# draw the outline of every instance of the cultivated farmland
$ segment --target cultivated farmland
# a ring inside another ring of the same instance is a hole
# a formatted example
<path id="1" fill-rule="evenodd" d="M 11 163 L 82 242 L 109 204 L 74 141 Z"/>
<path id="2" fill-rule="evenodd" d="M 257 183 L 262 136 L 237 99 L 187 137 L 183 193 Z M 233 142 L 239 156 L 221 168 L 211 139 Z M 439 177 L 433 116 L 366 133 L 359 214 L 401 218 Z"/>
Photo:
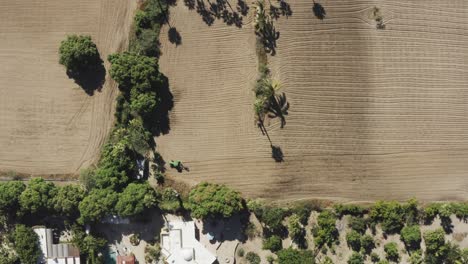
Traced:
<path id="1" fill-rule="evenodd" d="M 97 0 L 6 1 L 0 0 L 0 73 L 0 171 L 14 171 L 31 174 L 76 174 L 80 168 L 89 166 L 97 160 L 100 149 L 107 136 L 113 122 L 114 99 L 117 91 L 115 83 L 106 75 L 104 86 L 92 96 L 86 94 L 73 80 L 68 78 L 64 67 L 58 63 L 58 47 L 67 34 L 90 34 L 97 45 L 102 59 L 106 61 L 107 54 L 126 48 L 131 22 L 137 1 Z"/>
<path id="2" fill-rule="evenodd" d="M 171 25 L 181 33 L 182 43 L 178 47 L 167 41 L 167 26 L 162 32 L 161 71 L 168 76 L 175 103 L 171 116 L 171 132 L 157 139 L 158 149 L 166 160 L 180 159 L 190 168 L 190 172 L 169 172 L 175 177 L 193 184 L 203 180 L 227 184 L 252 197 L 263 197 L 285 201 L 318 198 L 348 201 L 369 201 L 379 199 L 405 199 L 413 197 L 423 200 L 467 199 L 468 145 L 468 44 L 468 4 L 461 0 L 447 2 L 435 1 L 320 1 L 327 14 L 322 21 L 312 13 L 313 0 L 289 1 L 293 16 L 280 18 L 274 23 L 280 34 L 275 56 L 267 56 L 273 78 L 280 80 L 290 106 L 285 128 L 281 129 L 278 119 L 269 120 L 266 125 L 272 144 L 281 148 L 285 162 L 277 163 L 272 159 L 270 143 L 257 127 L 254 120 L 252 87 L 257 77 L 255 45 L 251 10 L 240 29 L 217 20 L 209 27 L 194 10 L 190 10 L 181 2 L 171 9 Z M 376 12 L 382 18 L 379 30 L 376 20 Z"/>

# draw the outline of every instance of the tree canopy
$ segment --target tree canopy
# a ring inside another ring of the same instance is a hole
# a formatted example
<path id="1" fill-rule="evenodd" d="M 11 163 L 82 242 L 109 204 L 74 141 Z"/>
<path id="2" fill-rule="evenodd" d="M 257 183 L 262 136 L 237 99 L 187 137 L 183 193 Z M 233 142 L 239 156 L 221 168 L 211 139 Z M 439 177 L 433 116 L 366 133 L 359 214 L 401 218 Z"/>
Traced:
<path id="1" fill-rule="evenodd" d="M 413 225 L 411 226 L 405 226 L 401 231 L 401 239 L 404 243 L 407 249 L 416 250 L 414 249 L 419 249 L 421 241 L 421 234 L 420 227 L 417 225 Z"/>
<path id="2" fill-rule="evenodd" d="M 317 227 L 313 229 L 313 235 L 315 239 L 316 246 L 320 248 L 321 247 L 326 244 L 330 246 L 337 240 L 338 236 L 338 231 L 336 228 L 336 222 L 337 218 L 332 212 L 328 211 L 323 211 L 318 217 L 318 223 Z"/>
<path id="3" fill-rule="evenodd" d="M 219 217 L 223 217 L 227 218 L 240 211 L 244 208 L 243 203 L 243 199 L 239 192 L 233 190 L 223 185 L 221 185 L 203 182 L 199 184 L 190 192 L 188 201 L 190 208 L 192 211 L 192 216 L 196 218 Z"/>
<path id="4" fill-rule="evenodd" d="M 57 194 L 57 189 L 55 185 L 51 182 L 47 182 L 41 178 L 35 178 L 30 180 L 28 185 L 25 190 L 21 193 L 20 198 L 20 203 L 22 212 L 34 214 L 35 213 L 43 213 L 52 210 L 54 205 L 53 201 L 53 197 Z"/>
<path id="5" fill-rule="evenodd" d="M 39 246 L 39 239 L 36 233 L 29 227 L 22 225 L 17 225 L 14 231 L 13 238 L 14 236 L 14 248 L 22 264 L 36 264 L 41 253 Z"/>
<path id="6" fill-rule="evenodd" d="M 26 187 L 24 183 L 17 181 L 12 181 L 8 182 L 4 182 L 0 183 L 0 212 L 5 213 L 14 213 L 18 210 L 19 204 L 19 198 L 21 194 L 25 189 Z"/>
<path id="7" fill-rule="evenodd" d="M 157 204 L 157 197 L 156 193 L 152 187 L 147 183 L 130 183 L 119 196 L 119 199 L 116 205 L 116 210 L 119 215 L 124 216 L 129 216 L 136 215 L 142 213 L 145 209 L 153 207 Z"/>
<path id="8" fill-rule="evenodd" d="M 100 59 L 98 50 L 96 46 L 92 41 L 91 37 L 87 35 L 69 35 L 66 39 L 62 41 L 59 50 L 59 63 L 65 66 L 69 72 L 74 73 L 79 73 L 84 70 L 87 70 L 96 66 L 102 63 L 101 59 Z"/>
<path id="9" fill-rule="evenodd" d="M 90 222 L 94 222 L 98 221 L 108 214 L 113 213 L 116 204 L 118 200 L 118 194 L 112 190 L 108 189 L 94 189 L 80 202 L 79 206 L 80 214 L 79 222 L 84 223 Z"/>
<path id="10" fill-rule="evenodd" d="M 134 88 L 141 92 L 154 90 L 154 87 L 162 82 L 161 75 L 158 70 L 158 65 L 156 59 L 133 53 L 125 52 L 123 53 L 117 53 L 109 55 L 108 59 L 111 64 L 111 67 L 109 73 L 112 78 L 119 84 L 119 88 L 125 93 L 129 94 L 130 90 Z"/>
<path id="11" fill-rule="evenodd" d="M 85 193 L 81 186 L 73 185 L 67 185 L 62 187 L 58 187 L 57 195 L 53 197 L 54 209 L 59 213 L 63 215 L 70 216 L 76 216 L 79 212 L 78 207 L 79 203 L 83 200 Z"/>
<path id="12" fill-rule="evenodd" d="M 283 249 L 277 252 L 278 259 L 277 260 L 279 264 L 288 264 L 307 263 L 314 264 L 315 262 L 315 257 L 312 251 L 306 250 L 299 250 L 291 248 L 286 248 L 288 249 Z"/>

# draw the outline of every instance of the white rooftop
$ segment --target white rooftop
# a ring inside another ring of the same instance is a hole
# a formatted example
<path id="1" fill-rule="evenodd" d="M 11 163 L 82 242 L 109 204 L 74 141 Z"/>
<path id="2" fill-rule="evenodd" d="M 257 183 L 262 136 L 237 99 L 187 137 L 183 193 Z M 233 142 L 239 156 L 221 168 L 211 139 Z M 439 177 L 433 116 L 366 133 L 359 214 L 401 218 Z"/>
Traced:
<path id="1" fill-rule="evenodd" d="M 182 221 L 174 221 L 172 222 L 168 222 L 169 229 L 161 233 L 162 252 L 169 264 L 183 264 L 188 263 L 195 264 L 212 264 L 217 258 L 197 240 L 195 236 L 195 225 L 193 221 L 184 222 Z"/>
<path id="2" fill-rule="evenodd" d="M 39 242 L 42 253 L 41 260 L 40 258 L 39 263 L 56 264 L 80 264 L 80 259 L 78 250 L 70 244 L 53 244 L 52 229 L 48 229 L 43 227 L 37 227 L 33 229 L 39 238 Z"/>

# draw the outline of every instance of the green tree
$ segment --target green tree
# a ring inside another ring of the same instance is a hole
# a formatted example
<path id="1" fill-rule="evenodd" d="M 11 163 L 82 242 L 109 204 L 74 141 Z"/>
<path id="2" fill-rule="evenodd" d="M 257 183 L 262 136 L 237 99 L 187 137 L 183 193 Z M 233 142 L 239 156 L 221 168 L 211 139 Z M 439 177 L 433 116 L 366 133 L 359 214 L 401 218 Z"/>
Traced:
<path id="1" fill-rule="evenodd" d="M 182 202 L 180 198 L 180 196 L 178 192 L 172 188 L 168 187 L 163 190 L 161 196 L 161 200 L 159 204 L 159 208 L 164 211 L 172 213 L 174 213 L 182 209 L 183 207 Z"/>
<path id="2" fill-rule="evenodd" d="M 261 263 L 261 259 L 260 259 L 259 255 L 253 252 L 248 252 L 246 255 L 246 259 L 249 263 L 250 264 L 259 264 Z"/>
<path id="3" fill-rule="evenodd" d="M 67 186 L 59 187 L 58 190 L 57 195 L 53 197 L 54 208 L 56 212 L 60 213 L 62 215 L 71 216 L 75 216 L 79 214 L 78 205 L 84 199 L 85 193 L 82 187 L 74 185 L 65 185 Z"/>
<path id="4" fill-rule="evenodd" d="M 38 213 L 43 213 L 47 212 L 52 211 L 54 205 L 53 200 L 57 193 L 57 189 L 53 183 L 47 182 L 41 178 L 35 178 L 30 180 L 26 188 L 19 197 L 19 201 L 21 206 L 21 211 L 24 213 L 29 213 L 33 214 Z"/>
<path id="5" fill-rule="evenodd" d="M 115 207 L 118 214 L 125 217 L 130 216 L 136 215 L 142 213 L 146 209 L 153 207 L 157 204 L 157 196 L 155 190 L 147 183 L 130 183 L 119 196 L 119 199 Z"/>
<path id="6" fill-rule="evenodd" d="M 439 263 L 446 259 L 447 253 L 448 248 L 445 242 L 445 233 L 442 228 L 438 228 L 438 229 L 430 231 L 426 231 L 423 235 L 426 247 L 426 251 L 425 262 L 428 263 Z"/>
<path id="7" fill-rule="evenodd" d="M 14 215 L 19 207 L 19 198 L 21 194 L 26 188 L 25 184 L 19 181 L 11 181 L 5 182 L 0 183 L 0 212 L 4 214 L 10 213 Z"/>
<path id="8" fill-rule="evenodd" d="M 374 240 L 372 236 L 370 235 L 365 235 L 361 237 L 361 247 L 365 254 L 370 254 L 370 253 L 375 246 Z"/>
<path id="9" fill-rule="evenodd" d="M 304 230 L 300 222 L 300 218 L 295 214 L 294 214 L 290 216 L 288 222 L 288 228 L 289 234 L 291 238 L 293 241 L 297 241 L 301 239 L 304 235 Z"/>
<path id="10" fill-rule="evenodd" d="M 143 156 L 145 156 L 148 151 L 151 147 L 150 144 L 153 140 L 151 133 L 144 127 L 143 122 L 140 118 L 135 118 L 130 121 L 127 129 L 129 145 L 134 151 Z"/>
<path id="11" fill-rule="evenodd" d="M 404 243 L 407 249 L 412 250 L 414 250 L 419 249 L 421 241 L 421 233 L 420 228 L 417 224 L 412 226 L 405 226 L 401 231 L 401 239 Z"/>
<path id="12" fill-rule="evenodd" d="M 357 231 L 353 230 L 350 230 L 346 235 L 346 240 L 348 245 L 351 249 L 355 251 L 359 251 L 361 247 L 361 236 Z"/>
<path id="13" fill-rule="evenodd" d="M 362 255 L 357 252 L 353 252 L 349 259 L 348 259 L 347 263 L 350 264 L 364 264 L 364 259 Z"/>
<path id="14" fill-rule="evenodd" d="M 155 112 L 158 106 L 160 100 L 157 96 L 155 92 L 134 93 L 132 90 L 131 102 L 130 105 L 130 109 L 134 112 L 143 117 L 147 117 L 151 114 Z"/>
<path id="15" fill-rule="evenodd" d="M 402 205 L 397 202 L 393 201 L 389 202 L 378 201 L 371 210 L 369 215 L 370 215 L 371 220 L 375 223 L 381 222 L 382 229 L 385 233 L 390 234 L 398 233 L 404 225 L 405 221 L 405 211 Z"/>
<path id="16" fill-rule="evenodd" d="M 22 225 L 17 225 L 14 231 L 13 238 L 14 236 L 14 248 L 22 264 L 36 264 L 41 254 L 39 246 L 39 239 L 36 233 L 29 227 Z"/>
<path id="17" fill-rule="evenodd" d="M 159 30 L 141 28 L 137 28 L 137 36 L 136 40 L 131 47 L 131 51 L 133 51 L 139 54 L 145 55 L 150 57 L 157 56 L 159 53 L 159 47 L 158 42 L 159 34 Z"/>
<path id="18" fill-rule="evenodd" d="M 203 182 L 198 185 L 190 191 L 188 201 L 189 206 L 192 211 L 192 216 L 195 218 L 220 217 L 228 218 L 244 209 L 243 200 L 239 192 L 233 190 L 223 185 L 221 185 Z"/>
<path id="19" fill-rule="evenodd" d="M 352 229 L 360 233 L 360 234 L 364 234 L 367 228 L 367 224 L 365 220 L 363 218 L 359 217 L 351 217 L 349 220 L 348 226 Z"/>
<path id="20" fill-rule="evenodd" d="M 150 91 L 162 83 L 162 76 L 158 70 L 158 65 L 156 59 L 145 56 L 127 52 L 108 55 L 108 59 L 111 64 L 111 67 L 109 73 L 112 78 L 118 83 L 121 90 L 127 94 L 129 94 L 131 89 L 136 89 L 139 91 Z"/>
<path id="21" fill-rule="evenodd" d="M 82 223 L 95 222 L 101 220 L 105 216 L 114 212 L 115 205 L 118 200 L 118 194 L 112 190 L 108 189 L 93 189 L 79 204 L 80 215 L 79 222 Z"/>
<path id="22" fill-rule="evenodd" d="M 326 244 L 330 246 L 337 240 L 338 236 L 338 231 L 336 228 L 336 216 L 332 212 L 328 211 L 323 211 L 318 217 L 318 226 L 312 230 L 313 235 L 315 239 L 315 245 L 319 248 Z"/>
<path id="23" fill-rule="evenodd" d="M 84 232 L 82 227 L 76 225 L 72 227 L 72 235 L 73 233 L 72 243 L 79 249 L 81 254 L 86 256 L 89 259 L 94 259 L 98 256 L 99 252 L 103 251 L 107 242 L 104 238 L 97 237 L 90 234 L 89 235 Z"/>
<path id="24" fill-rule="evenodd" d="M 266 250 L 269 250 L 273 252 L 276 252 L 282 249 L 282 241 L 280 237 L 276 235 L 273 235 L 269 237 L 264 239 L 262 248 Z"/>
<path id="25" fill-rule="evenodd" d="M 395 242 L 392 242 L 385 244 L 384 249 L 388 259 L 395 262 L 398 262 L 400 257 L 399 255 L 398 246 Z"/>
<path id="26" fill-rule="evenodd" d="M 312 211 L 312 208 L 306 204 L 300 204 L 293 209 L 293 213 L 297 215 L 299 217 L 300 223 L 304 226 L 306 226 L 308 223 L 309 218 Z"/>
<path id="27" fill-rule="evenodd" d="M 306 250 L 299 250 L 291 248 L 286 248 L 288 249 L 283 249 L 277 252 L 278 260 L 277 258 L 278 264 L 296 264 L 301 263 L 314 264 L 315 262 L 315 257 L 312 251 Z"/>
<path id="28" fill-rule="evenodd" d="M 261 215 L 257 216 L 262 223 L 267 227 L 270 232 L 275 233 L 281 232 L 284 228 L 282 222 L 285 216 L 285 212 L 282 208 L 276 207 L 266 207 L 261 210 Z"/>
<path id="29" fill-rule="evenodd" d="M 86 35 L 69 35 L 66 39 L 62 41 L 59 50 L 59 63 L 65 66 L 70 73 L 78 74 L 82 71 L 86 70 L 91 69 L 102 63 L 101 59 L 100 59 L 98 50 L 96 46 L 92 41 L 91 37 Z"/>
<path id="30" fill-rule="evenodd" d="M 410 253 L 409 263 L 412 264 L 423 264 L 423 261 L 422 254 L 421 250 L 414 250 L 416 251 L 412 251 L 411 255 Z"/>

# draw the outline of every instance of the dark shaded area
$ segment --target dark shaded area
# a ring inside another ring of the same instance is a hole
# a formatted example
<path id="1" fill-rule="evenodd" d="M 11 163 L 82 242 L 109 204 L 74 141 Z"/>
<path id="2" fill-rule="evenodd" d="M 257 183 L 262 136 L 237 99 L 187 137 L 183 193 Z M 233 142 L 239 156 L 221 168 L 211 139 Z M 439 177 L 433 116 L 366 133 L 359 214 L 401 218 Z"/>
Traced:
<path id="1" fill-rule="evenodd" d="M 181 44 L 182 43 L 182 39 L 180 34 L 175 27 L 171 27 L 168 32 L 168 38 L 171 43 L 176 45 L 177 46 Z"/>
<path id="2" fill-rule="evenodd" d="M 452 223 L 452 219 L 451 221 L 450 217 L 442 217 L 442 216 L 440 217 L 441 221 L 441 225 L 446 234 L 451 234 L 453 231 L 454 225 Z"/>
<path id="3" fill-rule="evenodd" d="M 292 10 L 289 4 L 284 0 L 279 0 L 279 6 L 277 6 L 273 5 L 270 1 L 270 16 L 275 19 L 278 19 L 279 17 L 284 16 L 287 18 L 293 14 Z"/>
<path id="4" fill-rule="evenodd" d="M 313 7 L 313 12 L 314 14 L 318 19 L 323 20 L 325 18 L 326 14 L 326 12 L 324 8 L 320 3 L 314 2 Z"/>
<path id="5" fill-rule="evenodd" d="M 260 40 L 266 52 L 273 56 L 276 55 L 276 49 L 277 45 L 276 42 L 279 38 L 280 36 L 280 32 L 277 32 L 274 26 L 272 24 L 267 27 L 260 33 L 258 35 L 260 36 Z"/>
<path id="6" fill-rule="evenodd" d="M 224 218 L 214 218 L 206 219 L 203 223 L 203 230 L 201 230 L 201 235 L 205 236 L 209 234 L 215 237 L 211 242 L 214 243 L 217 241 L 220 242 L 238 240 L 243 243 L 247 240 L 247 237 L 243 234 L 245 218 L 244 213 L 240 213 L 226 219 Z"/>
<path id="7" fill-rule="evenodd" d="M 87 94 L 91 96 L 94 95 L 95 90 L 101 91 L 105 80 L 106 71 L 103 65 L 103 61 L 99 58 L 96 64 L 82 70 L 73 72 L 71 71 L 67 71 L 67 76 L 75 81 L 75 83 L 79 85 Z"/>
<path id="8" fill-rule="evenodd" d="M 164 76 L 163 85 L 158 89 L 157 93 L 161 100 L 158 106 L 155 110 L 155 112 L 148 117 L 143 120 L 145 125 L 153 135 L 158 136 L 163 135 L 169 133 L 170 129 L 169 111 L 171 111 L 174 105 L 173 96 L 169 88 L 169 83 L 168 78 Z"/>
<path id="9" fill-rule="evenodd" d="M 280 146 L 277 146 L 271 145 L 272 153 L 272 158 L 277 162 L 283 162 L 284 160 L 284 155 Z"/>
<path id="10" fill-rule="evenodd" d="M 208 4 L 206 4 L 204 0 L 184 0 L 184 4 L 191 10 L 195 9 L 197 13 L 201 16 L 203 21 L 210 26 L 213 24 L 216 19 L 222 19 L 225 24 L 230 25 L 234 25 L 239 28 L 241 28 L 243 24 L 243 16 L 247 15 L 249 8 L 247 4 L 244 0 L 238 0 L 237 4 L 236 9 L 232 7 L 228 0 L 217 0 L 213 1 L 207 0 Z"/>
<path id="11" fill-rule="evenodd" d="M 286 125 L 286 121 L 285 116 L 288 115 L 289 104 L 286 97 L 285 93 L 282 93 L 282 94 L 278 96 L 274 96 L 274 98 L 268 102 L 268 108 L 269 114 L 267 115 L 271 118 L 276 118 L 276 117 L 280 118 L 281 122 L 281 127 L 282 129 Z"/>

